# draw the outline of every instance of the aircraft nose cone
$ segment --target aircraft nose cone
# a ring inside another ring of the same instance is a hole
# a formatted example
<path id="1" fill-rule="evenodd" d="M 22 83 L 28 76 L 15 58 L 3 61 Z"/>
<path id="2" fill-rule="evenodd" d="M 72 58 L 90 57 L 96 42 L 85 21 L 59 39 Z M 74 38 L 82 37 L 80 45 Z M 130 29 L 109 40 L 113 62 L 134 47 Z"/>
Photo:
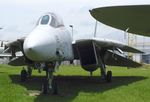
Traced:
<path id="1" fill-rule="evenodd" d="M 29 59 L 33 61 L 47 61 L 51 58 L 54 58 L 56 54 L 56 42 L 55 37 L 51 36 L 50 34 L 45 32 L 40 32 L 39 34 L 39 30 L 38 32 L 33 32 L 28 36 L 27 37 L 24 42 L 23 48 L 25 56 Z"/>
<path id="2" fill-rule="evenodd" d="M 40 48 L 42 48 L 42 46 L 40 46 L 40 44 L 33 41 L 27 41 L 29 40 L 26 41 L 25 39 L 24 46 L 24 52 L 27 58 L 31 59 L 29 60 L 34 60 L 42 58 L 41 57 L 40 49 L 41 50 Z"/>
<path id="3" fill-rule="evenodd" d="M 40 61 L 42 62 L 47 61 L 51 61 L 56 59 L 57 57 L 56 52 L 58 45 L 57 41 L 56 36 L 57 33 L 55 29 L 53 29 L 48 26 L 37 26 L 26 38 L 23 45 L 23 49 L 25 56 L 29 59 L 33 61 Z"/>

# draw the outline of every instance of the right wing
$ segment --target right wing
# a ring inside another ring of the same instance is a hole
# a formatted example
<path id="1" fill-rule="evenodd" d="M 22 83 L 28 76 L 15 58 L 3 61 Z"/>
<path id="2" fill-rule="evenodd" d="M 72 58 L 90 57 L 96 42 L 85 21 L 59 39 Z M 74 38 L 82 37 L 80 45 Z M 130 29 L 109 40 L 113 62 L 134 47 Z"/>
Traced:
<path id="1" fill-rule="evenodd" d="M 5 45 L 5 48 L 4 53 L 15 53 L 21 51 L 22 51 L 24 39 L 26 38 L 20 38 L 22 39 L 18 39 L 15 41 L 10 42 Z"/>
<path id="2" fill-rule="evenodd" d="M 11 59 L 8 63 L 8 65 L 15 66 L 22 66 L 27 65 L 26 60 L 25 62 L 25 57 L 23 56 L 19 56 L 21 57 L 16 57 Z"/>
<path id="3" fill-rule="evenodd" d="M 15 41 L 10 42 L 5 45 L 5 49 L 4 49 L 3 53 L 0 54 L 0 57 L 7 57 L 11 59 L 9 61 L 8 64 L 14 66 L 19 66 L 26 65 L 25 60 L 25 56 L 23 54 L 23 45 L 25 37 L 24 38 L 18 39 Z"/>

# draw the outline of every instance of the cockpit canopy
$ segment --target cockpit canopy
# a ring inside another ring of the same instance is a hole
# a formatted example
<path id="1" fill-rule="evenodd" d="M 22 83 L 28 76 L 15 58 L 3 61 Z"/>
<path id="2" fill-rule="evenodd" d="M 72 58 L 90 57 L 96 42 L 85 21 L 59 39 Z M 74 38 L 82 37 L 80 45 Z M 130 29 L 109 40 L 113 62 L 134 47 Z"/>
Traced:
<path id="1" fill-rule="evenodd" d="M 39 19 L 38 24 L 39 25 L 49 25 L 55 28 L 59 27 L 64 26 L 64 24 L 61 18 L 57 15 L 53 13 L 48 13 L 44 15 Z"/>

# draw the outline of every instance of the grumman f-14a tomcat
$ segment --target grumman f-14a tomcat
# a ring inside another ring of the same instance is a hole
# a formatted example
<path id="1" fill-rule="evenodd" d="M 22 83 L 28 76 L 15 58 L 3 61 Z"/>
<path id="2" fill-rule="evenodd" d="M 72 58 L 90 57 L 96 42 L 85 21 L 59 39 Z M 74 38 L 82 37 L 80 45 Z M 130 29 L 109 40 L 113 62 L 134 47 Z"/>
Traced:
<path id="1" fill-rule="evenodd" d="M 47 72 L 46 73 L 46 77 L 45 81 L 42 86 L 42 92 L 45 94 L 49 93 L 56 94 L 57 94 L 58 90 L 57 89 L 57 84 L 55 80 L 53 78 L 53 73 L 55 69 L 59 67 L 62 61 L 67 61 L 80 60 L 81 64 L 81 67 L 88 71 L 92 73 L 94 71 L 98 68 L 100 68 L 100 72 L 103 80 L 106 80 L 107 82 L 111 82 L 112 78 L 112 72 L 110 71 L 106 72 L 106 65 L 120 66 L 133 67 L 137 67 L 142 65 L 136 62 L 135 62 L 128 58 L 121 55 L 124 52 L 142 53 L 142 52 L 132 47 L 131 47 L 119 42 L 111 40 L 97 38 L 95 37 L 88 39 L 80 39 L 73 41 L 72 38 L 71 34 L 66 28 L 62 20 L 59 16 L 54 13 L 46 13 L 40 17 L 34 30 L 29 33 L 26 37 L 18 39 L 5 45 L 5 49 L 4 53 L 11 53 L 11 59 L 8 64 L 10 65 L 17 66 L 27 65 L 27 70 L 23 69 L 21 72 L 21 81 L 25 81 L 28 77 L 29 76 L 31 76 L 32 68 L 37 69 L 40 71 L 42 69 Z M 16 56 L 16 52 L 18 52 L 20 51 L 22 52 L 22 56 Z"/>

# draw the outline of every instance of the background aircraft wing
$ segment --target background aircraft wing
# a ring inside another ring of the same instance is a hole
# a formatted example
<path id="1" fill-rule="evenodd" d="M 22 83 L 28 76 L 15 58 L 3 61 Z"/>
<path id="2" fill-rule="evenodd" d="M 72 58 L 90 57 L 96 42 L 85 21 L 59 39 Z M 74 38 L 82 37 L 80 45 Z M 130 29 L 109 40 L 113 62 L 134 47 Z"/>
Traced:
<path id="1" fill-rule="evenodd" d="M 73 43 L 74 54 L 76 59 L 79 59 L 79 56 L 82 54 L 88 55 L 85 53 L 90 51 L 87 50 L 91 50 L 91 52 L 94 48 L 93 46 L 95 46 L 95 49 L 97 49 L 98 52 L 96 53 L 101 53 L 100 49 L 101 50 L 106 50 L 106 52 L 104 56 L 104 58 L 106 65 L 119 66 L 134 67 L 138 67 L 142 65 L 138 63 L 133 61 L 126 56 L 122 53 L 119 53 L 123 51 L 128 52 L 138 53 L 142 53 L 141 51 L 134 48 L 121 43 L 116 41 L 109 40 L 103 39 L 94 38 L 92 39 L 84 39 L 78 40 L 74 42 Z M 87 48 L 83 53 L 81 51 L 80 55 L 78 50 L 81 48 Z M 89 49 L 89 47 L 90 47 L 92 48 Z M 120 50 L 122 51 L 119 51 Z"/>
<path id="2" fill-rule="evenodd" d="M 150 9 L 150 5 L 130 5 L 128 6 L 113 6 L 103 7 L 97 8 L 90 10 L 91 15 L 97 20 L 107 25 L 123 30 L 129 29 L 128 32 L 132 33 L 146 36 L 150 36 L 150 22 L 149 17 L 150 19 L 150 12 L 149 14 Z"/>

